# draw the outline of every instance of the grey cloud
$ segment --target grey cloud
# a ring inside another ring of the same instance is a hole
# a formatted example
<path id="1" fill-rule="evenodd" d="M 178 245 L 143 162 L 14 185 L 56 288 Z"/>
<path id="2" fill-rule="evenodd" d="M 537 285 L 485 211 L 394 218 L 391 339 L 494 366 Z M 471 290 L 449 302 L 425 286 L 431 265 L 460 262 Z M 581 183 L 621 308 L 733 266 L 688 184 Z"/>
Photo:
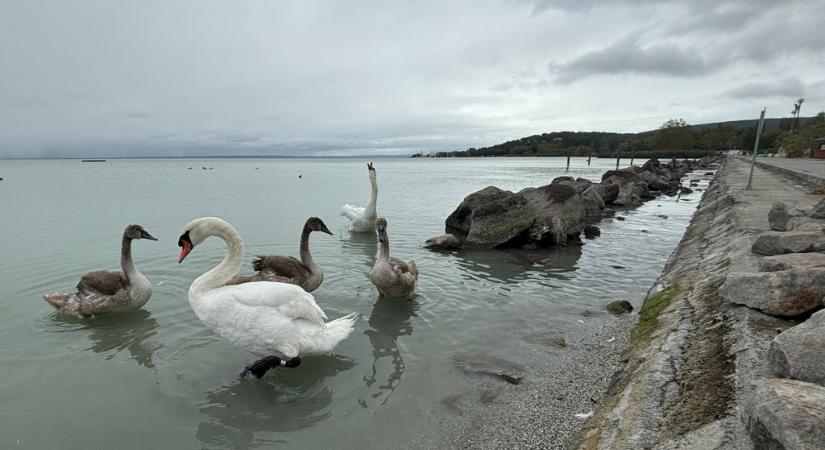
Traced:
<path id="1" fill-rule="evenodd" d="M 758 99 L 770 97 L 778 97 L 795 98 L 806 95 L 806 86 L 804 82 L 798 78 L 794 77 L 768 82 L 755 82 L 744 84 L 726 92 L 725 95 L 733 98 L 750 99 Z"/>
<path id="2" fill-rule="evenodd" d="M 807 85 L 806 108 L 825 109 L 812 77 L 821 78 L 825 64 L 825 35 L 820 30 L 824 7 L 793 0 L 769 4 L 768 0 L 670 0 L 538 0 L 385 2 L 365 0 L 356 7 L 329 0 L 308 3 L 246 0 L 244 8 L 228 1 L 204 8 L 200 2 L 147 0 L 146 4 L 85 0 L 81 2 L 0 2 L 0 156 L 165 156 L 243 154 L 250 155 L 376 153 L 408 153 L 480 146 L 556 129 L 637 131 L 653 128 L 671 116 L 684 116 L 693 123 L 753 113 L 733 94 L 745 95 L 741 74 L 757 73 L 766 81 L 794 77 Z M 779 94 L 768 99 L 781 107 L 784 101 Z"/>
<path id="3" fill-rule="evenodd" d="M 571 61 L 559 64 L 555 63 L 550 65 L 551 71 L 556 73 L 558 82 L 569 83 L 596 75 L 638 74 L 646 74 L 685 77 L 698 76 L 712 71 L 717 68 L 704 58 L 697 49 L 684 48 L 672 43 L 658 43 L 643 45 L 637 35 L 632 34 L 609 46 L 601 49 L 588 52 Z"/>

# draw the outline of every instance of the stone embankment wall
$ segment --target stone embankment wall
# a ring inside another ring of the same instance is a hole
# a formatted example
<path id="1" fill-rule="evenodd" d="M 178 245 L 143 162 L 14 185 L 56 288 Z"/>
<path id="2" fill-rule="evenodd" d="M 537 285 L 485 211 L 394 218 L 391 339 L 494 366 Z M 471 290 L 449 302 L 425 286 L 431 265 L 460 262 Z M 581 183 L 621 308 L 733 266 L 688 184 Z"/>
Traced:
<path id="1" fill-rule="evenodd" d="M 755 190 L 744 190 L 750 165 L 740 160 L 730 160 L 717 172 L 681 242 L 643 304 L 625 356 L 600 407 L 581 432 L 579 449 L 753 449 L 800 449 L 825 447 L 825 332 L 825 311 L 816 313 L 825 295 L 825 257 L 818 246 L 825 228 L 816 203 L 822 198 L 809 195 L 792 181 L 758 167 L 754 176 Z"/>

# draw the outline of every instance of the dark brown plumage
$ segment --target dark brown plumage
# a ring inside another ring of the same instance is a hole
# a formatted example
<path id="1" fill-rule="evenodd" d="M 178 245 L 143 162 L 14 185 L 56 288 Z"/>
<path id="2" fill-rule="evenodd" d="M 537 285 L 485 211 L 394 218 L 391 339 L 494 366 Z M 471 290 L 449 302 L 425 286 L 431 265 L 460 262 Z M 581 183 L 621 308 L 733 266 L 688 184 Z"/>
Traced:
<path id="1" fill-rule="evenodd" d="M 258 281 L 280 282 L 298 285 L 304 288 L 307 292 L 311 292 L 319 287 L 323 280 L 323 273 L 321 269 L 313 260 L 309 250 L 309 236 L 312 231 L 320 231 L 332 235 L 332 234 L 320 218 L 311 217 L 306 221 L 302 231 L 300 241 L 300 260 L 289 256 L 276 255 L 258 256 L 253 260 L 252 265 L 257 274 L 249 276 L 235 276 L 225 284 L 232 285 Z"/>

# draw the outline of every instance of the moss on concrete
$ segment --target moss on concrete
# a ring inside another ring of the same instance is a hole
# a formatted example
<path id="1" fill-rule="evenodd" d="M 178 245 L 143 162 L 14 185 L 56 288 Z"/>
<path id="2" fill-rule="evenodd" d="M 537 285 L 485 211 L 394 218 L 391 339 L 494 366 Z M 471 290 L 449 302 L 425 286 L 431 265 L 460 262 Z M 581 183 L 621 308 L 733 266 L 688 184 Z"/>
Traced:
<path id="1" fill-rule="evenodd" d="M 655 295 L 646 299 L 640 309 L 638 322 L 632 330 L 628 346 L 624 352 L 624 356 L 628 356 L 640 350 L 649 342 L 651 335 L 659 328 L 659 316 L 671 303 L 674 297 L 680 293 L 680 288 L 674 284 L 664 289 Z"/>

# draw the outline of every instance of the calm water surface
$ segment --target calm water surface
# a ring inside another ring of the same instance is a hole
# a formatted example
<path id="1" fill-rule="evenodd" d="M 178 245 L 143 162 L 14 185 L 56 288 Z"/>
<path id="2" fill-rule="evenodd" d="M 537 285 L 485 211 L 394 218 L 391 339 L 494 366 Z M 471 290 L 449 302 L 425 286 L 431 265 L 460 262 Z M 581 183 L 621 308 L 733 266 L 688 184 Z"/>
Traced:
<path id="1" fill-rule="evenodd" d="M 0 391 L 0 448 L 265 448 L 311 448 L 398 447 L 424 431 L 417 421 L 423 415 L 442 415 L 445 422 L 454 417 L 439 401 L 479 379 L 454 367 L 455 353 L 477 352 L 506 357 L 500 350 L 532 332 L 552 328 L 570 336 L 600 327 L 610 318 L 601 311 L 607 301 L 624 298 L 638 304 L 682 235 L 701 194 L 687 195 L 688 203 L 662 197 L 626 214 L 627 221 L 603 220 L 601 237 L 578 246 L 541 251 L 498 251 L 463 254 L 434 253 L 422 248 L 424 239 L 444 232 L 444 220 L 467 194 L 490 185 L 512 190 L 544 184 L 565 172 L 562 158 L 523 159 L 378 160 L 379 214 L 388 218 L 393 255 L 416 260 L 422 274 L 415 303 L 379 300 L 367 277 L 376 251 L 374 235 L 350 235 L 347 219 L 338 214 L 343 203 L 366 204 L 369 186 L 364 160 L 119 160 L 96 164 L 77 161 L 0 161 L 0 344 L 3 359 Z M 249 262 L 255 254 L 298 254 L 298 237 L 304 220 L 313 214 L 322 217 L 335 235 L 312 234 L 311 249 L 327 278 L 314 295 L 331 319 L 352 311 L 362 314 L 354 333 L 329 356 L 306 358 L 300 369 L 273 371 L 262 380 L 238 380 L 237 373 L 255 357 L 232 347 L 200 323 L 188 305 L 187 288 L 195 278 L 221 261 L 225 245 L 214 237 L 197 248 L 182 266 L 177 264 L 179 230 L 187 221 L 200 216 L 221 216 L 233 224 L 243 236 L 246 248 L 244 273 L 251 272 Z M 133 314 L 82 321 L 57 316 L 40 297 L 43 292 L 72 290 L 82 272 L 118 268 L 120 235 L 128 223 L 140 223 L 160 240 L 134 242 L 135 265 L 154 283 L 154 295 L 144 309 Z M 616 162 L 575 159 L 570 174 L 596 180 Z M 525 357 L 552 358 L 554 354 L 525 345 Z"/>

